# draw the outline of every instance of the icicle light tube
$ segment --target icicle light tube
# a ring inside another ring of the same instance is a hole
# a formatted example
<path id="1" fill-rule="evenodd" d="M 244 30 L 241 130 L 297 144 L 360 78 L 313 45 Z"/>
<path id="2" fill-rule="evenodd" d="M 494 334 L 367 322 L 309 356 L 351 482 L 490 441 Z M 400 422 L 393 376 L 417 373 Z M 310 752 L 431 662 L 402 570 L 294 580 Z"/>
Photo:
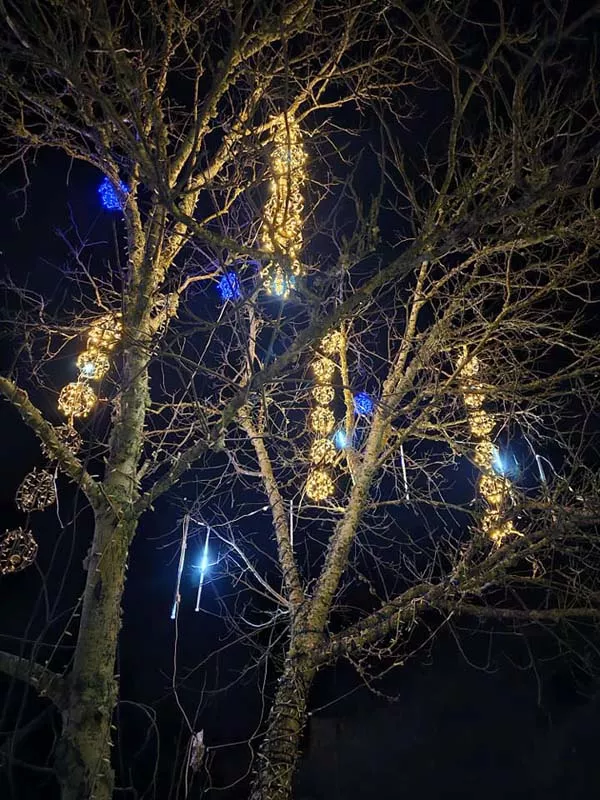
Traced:
<path id="1" fill-rule="evenodd" d="M 486 397 L 481 383 L 477 381 L 480 366 L 476 357 L 469 358 L 466 353 L 461 371 L 462 393 L 471 435 L 475 441 L 473 456 L 473 461 L 482 472 L 478 482 L 478 490 L 487 505 L 481 520 L 481 527 L 484 533 L 499 546 L 507 536 L 519 533 L 511 521 L 504 518 L 504 509 L 508 495 L 509 483 L 508 478 L 495 474 L 493 467 L 496 449 L 490 437 L 496 421 L 493 415 L 482 408 Z"/>
<path id="2" fill-rule="evenodd" d="M 261 275 L 266 292 L 286 299 L 303 270 L 299 257 L 303 244 L 302 235 L 304 202 L 302 191 L 306 178 L 306 156 L 302 142 L 302 133 L 297 121 L 291 116 L 282 114 L 274 128 L 270 161 L 271 183 L 269 196 L 264 209 L 261 235 L 263 250 L 288 260 L 287 266 L 272 261 L 262 269 Z"/>

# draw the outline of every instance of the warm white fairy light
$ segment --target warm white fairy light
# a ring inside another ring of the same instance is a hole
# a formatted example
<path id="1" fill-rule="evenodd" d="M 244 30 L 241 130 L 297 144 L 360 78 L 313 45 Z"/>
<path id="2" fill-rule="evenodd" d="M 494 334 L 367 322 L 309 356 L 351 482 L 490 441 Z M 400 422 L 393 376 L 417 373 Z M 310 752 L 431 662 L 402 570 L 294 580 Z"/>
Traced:
<path id="1" fill-rule="evenodd" d="M 472 437 L 476 440 L 473 453 L 473 460 L 482 473 L 478 481 L 478 490 L 487 505 L 480 524 L 484 533 L 498 545 L 508 536 L 519 533 L 511 521 L 505 519 L 504 510 L 508 496 L 509 482 L 506 477 L 498 475 L 494 472 L 494 460 L 498 451 L 489 437 L 493 430 L 496 421 L 493 415 L 484 409 L 485 395 L 482 384 L 471 380 L 479 373 L 479 363 L 476 357 L 472 357 L 467 361 L 468 355 L 465 351 L 461 372 L 462 393 L 467 415 L 467 419 Z"/>
<path id="2" fill-rule="evenodd" d="M 99 381 L 105 376 L 109 369 L 110 365 L 109 359 L 105 352 L 97 348 L 88 348 L 77 357 L 77 366 L 80 371 L 81 377 L 90 380 Z"/>
<path id="3" fill-rule="evenodd" d="M 87 340 L 87 348 L 92 351 L 99 351 L 107 353 L 113 350 L 117 345 L 121 339 L 123 330 L 122 315 L 118 312 L 112 312 L 102 316 L 93 322 L 89 330 Z"/>
<path id="4" fill-rule="evenodd" d="M 310 426 L 313 431 L 321 436 L 326 436 L 332 432 L 335 425 L 335 417 L 333 411 L 330 409 L 322 406 L 318 406 L 313 409 L 310 415 Z"/>
<path id="5" fill-rule="evenodd" d="M 298 123 L 291 115 L 282 115 L 275 123 L 271 142 L 270 169 L 272 178 L 269 197 L 264 208 L 261 234 L 263 250 L 287 262 L 284 267 L 280 260 L 271 262 L 260 271 L 264 286 L 269 293 L 286 298 L 304 269 L 299 258 L 303 243 L 302 234 L 304 201 L 302 190 L 306 180 L 306 155 L 302 142 L 302 133 Z"/>
<path id="6" fill-rule="evenodd" d="M 0 541 L 0 574 L 5 575 L 15 573 L 24 569 L 34 562 L 38 549 L 38 545 L 30 531 L 19 528 L 7 531 Z"/>
<path id="7" fill-rule="evenodd" d="M 306 484 L 306 493 L 309 498 L 316 502 L 320 502 L 331 496 L 334 492 L 334 486 L 333 481 L 329 473 L 324 468 L 318 468 L 312 470 L 309 474 Z"/>

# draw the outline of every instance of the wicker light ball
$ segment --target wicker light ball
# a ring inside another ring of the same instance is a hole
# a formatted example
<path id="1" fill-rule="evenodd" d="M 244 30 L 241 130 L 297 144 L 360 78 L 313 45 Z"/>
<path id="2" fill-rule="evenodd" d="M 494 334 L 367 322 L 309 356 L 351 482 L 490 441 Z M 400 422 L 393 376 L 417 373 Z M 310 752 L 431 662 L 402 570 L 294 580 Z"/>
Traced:
<path id="1" fill-rule="evenodd" d="M 17 490 L 15 501 L 18 508 L 22 511 L 28 513 L 36 511 L 41 511 L 55 503 L 56 499 L 56 492 L 54 478 L 52 474 L 47 470 L 34 468 L 31 472 L 27 474 L 20 485 Z"/>
<path id="2" fill-rule="evenodd" d="M 0 541 L 0 574 L 6 575 L 18 572 L 24 569 L 28 566 L 33 563 L 37 554 L 38 546 L 30 531 L 19 528 L 7 531 L 4 536 Z"/>

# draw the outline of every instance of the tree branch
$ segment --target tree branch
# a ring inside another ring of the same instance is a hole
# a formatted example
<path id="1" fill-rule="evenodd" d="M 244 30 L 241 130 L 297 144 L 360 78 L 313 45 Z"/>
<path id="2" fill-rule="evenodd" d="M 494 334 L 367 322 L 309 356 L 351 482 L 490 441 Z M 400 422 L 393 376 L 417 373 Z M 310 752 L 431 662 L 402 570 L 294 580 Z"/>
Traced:
<path id="1" fill-rule="evenodd" d="M 28 684 L 34 689 L 40 697 L 47 697 L 60 711 L 65 705 L 66 684 L 63 678 L 47 668 L 29 660 L 4 651 L 0 651 L 0 671 L 11 677 L 15 678 Z"/>

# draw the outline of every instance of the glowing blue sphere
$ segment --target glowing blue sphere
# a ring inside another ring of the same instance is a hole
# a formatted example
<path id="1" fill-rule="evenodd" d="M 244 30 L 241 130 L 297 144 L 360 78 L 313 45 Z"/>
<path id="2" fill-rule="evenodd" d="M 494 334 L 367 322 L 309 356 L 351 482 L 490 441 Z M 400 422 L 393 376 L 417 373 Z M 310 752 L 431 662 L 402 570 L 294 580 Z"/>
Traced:
<path id="1" fill-rule="evenodd" d="M 354 395 L 353 400 L 355 413 L 362 415 L 368 415 L 372 413 L 374 409 L 374 402 L 371 396 L 365 392 L 360 392 Z"/>
<path id="2" fill-rule="evenodd" d="M 123 195 L 127 195 L 129 189 L 123 181 L 119 181 L 119 192 L 109 178 L 105 177 L 98 187 L 98 191 L 102 205 L 106 211 L 122 211 L 124 204 L 124 199 Z"/>
<path id="3" fill-rule="evenodd" d="M 220 279 L 218 283 L 218 290 L 223 302 L 240 300 L 242 296 L 240 280 L 236 272 L 231 271 L 224 274 Z"/>

